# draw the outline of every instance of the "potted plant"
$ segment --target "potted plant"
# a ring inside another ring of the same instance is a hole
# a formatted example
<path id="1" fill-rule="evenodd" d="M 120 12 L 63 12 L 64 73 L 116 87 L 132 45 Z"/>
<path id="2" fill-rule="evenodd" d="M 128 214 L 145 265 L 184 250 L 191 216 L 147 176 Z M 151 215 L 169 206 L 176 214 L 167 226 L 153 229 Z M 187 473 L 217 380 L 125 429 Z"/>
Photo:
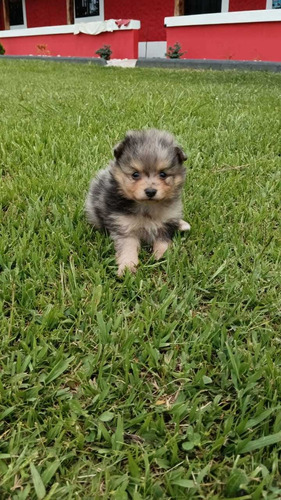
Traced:
<path id="1" fill-rule="evenodd" d="M 174 46 L 169 46 L 168 48 L 168 52 L 164 55 L 167 55 L 165 56 L 171 59 L 177 59 L 183 56 L 186 52 L 187 51 L 181 52 L 181 46 L 178 41 L 174 44 Z"/>
<path id="2" fill-rule="evenodd" d="M 95 52 L 98 55 L 102 58 L 106 60 L 110 60 L 110 57 L 112 53 L 110 46 L 111 45 L 103 45 L 103 47 L 102 47 Z"/>

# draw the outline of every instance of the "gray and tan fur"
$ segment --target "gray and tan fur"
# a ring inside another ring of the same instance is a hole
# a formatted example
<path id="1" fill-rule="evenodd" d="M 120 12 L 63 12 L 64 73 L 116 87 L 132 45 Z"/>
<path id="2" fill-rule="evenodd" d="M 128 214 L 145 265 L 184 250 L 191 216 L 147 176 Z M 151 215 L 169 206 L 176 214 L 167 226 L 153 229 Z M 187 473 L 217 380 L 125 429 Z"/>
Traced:
<path id="1" fill-rule="evenodd" d="M 190 229 L 189 224 L 182 220 L 181 190 L 185 179 L 185 168 L 182 164 L 187 158 L 170 133 L 154 129 L 141 131 L 131 131 L 127 133 L 123 141 L 114 148 L 114 160 L 110 162 L 107 168 L 99 172 L 96 178 L 92 180 L 85 207 L 89 222 L 96 228 L 108 230 L 115 244 L 118 275 L 122 275 L 126 268 L 135 273 L 138 262 L 138 255 L 141 241 L 147 242 L 153 246 L 153 252 L 156 259 L 160 259 L 169 246 L 176 230 L 186 231 Z"/>

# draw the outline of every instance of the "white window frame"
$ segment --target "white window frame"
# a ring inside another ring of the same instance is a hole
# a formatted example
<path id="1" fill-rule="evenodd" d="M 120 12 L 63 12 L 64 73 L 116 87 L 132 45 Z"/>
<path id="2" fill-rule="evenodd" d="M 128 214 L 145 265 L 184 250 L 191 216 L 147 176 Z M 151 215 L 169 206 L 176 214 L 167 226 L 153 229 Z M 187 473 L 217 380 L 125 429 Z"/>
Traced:
<path id="1" fill-rule="evenodd" d="M 266 9 L 272 9 L 272 0 L 266 0 Z"/>
<path id="2" fill-rule="evenodd" d="M 20 25 L 10 25 L 10 30 L 21 29 L 26 29 L 27 27 L 26 9 L 25 0 L 20 0 L 22 1 L 23 19 L 24 23 Z"/>
<path id="3" fill-rule="evenodd" d="M 74 22 L 77 23 L 93 22 L 98 21 L 104 21 L 104 0 L 99 0 L 100 12 L 101 13 L 97 16 L 78 17 L 75 16 L 76 9 L 75 6 L 75 0 L 74 1 Z"/>

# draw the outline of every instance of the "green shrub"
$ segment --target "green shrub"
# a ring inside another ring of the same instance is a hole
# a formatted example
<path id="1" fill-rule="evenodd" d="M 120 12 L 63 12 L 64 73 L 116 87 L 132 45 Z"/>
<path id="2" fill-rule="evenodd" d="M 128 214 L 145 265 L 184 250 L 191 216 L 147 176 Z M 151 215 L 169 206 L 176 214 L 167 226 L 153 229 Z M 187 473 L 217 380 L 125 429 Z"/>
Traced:
<path id="1" fill-rule="evenodd" d="M 168 48 L 168 52 L 165 54 L 167 58 L 175 59 L 179 58 L 185 54 L 187 52 L 180 52 L 181 48 L 181 46 L 178 41 L 173 45 L 175 46 L 169 46 Z"/>
<path id="2" fill-rule="evenodd" d="M 110 57 L 112 53 L 110 46 L 111 45 L 105 45 L 99 49 L 95 52 L 97 54 L 102 58 L 106 60 L 110 60 Z"/>

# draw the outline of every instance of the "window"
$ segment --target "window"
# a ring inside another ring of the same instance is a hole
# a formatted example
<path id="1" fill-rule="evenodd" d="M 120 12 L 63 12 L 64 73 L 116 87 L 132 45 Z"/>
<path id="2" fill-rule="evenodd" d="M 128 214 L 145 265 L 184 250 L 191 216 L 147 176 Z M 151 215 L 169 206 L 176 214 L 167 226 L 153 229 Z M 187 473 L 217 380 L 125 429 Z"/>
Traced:
<path id="1" fill-rule="evenodd" d="M 82 17 L 99 16 L 99 1 L 97 0 L 76 0 L 75 7 L 75 11 L 76 17 Z"/>
<path id="2" fill-rule="evenodd" d="M 103 4 L 103 0 L 75 0 L 75 22 L 83 22 L 100 20 L 104 20 Z"/>
<path id="3" fill-rule="evenodd" d="M 184 14 L 186 15 L 205 14 L 212 13 L 221 12 L 222 8 L 222 0 L 185 0 L 184 7 Z"/>
<path id="4" fill-rule="evenodd" d="M 25 1 L 23 0 L 8 0 L 9 13 L 10 23 L 10 28 L 12 29 L 25 28 L 26 26 L 25 5 Z"/>

